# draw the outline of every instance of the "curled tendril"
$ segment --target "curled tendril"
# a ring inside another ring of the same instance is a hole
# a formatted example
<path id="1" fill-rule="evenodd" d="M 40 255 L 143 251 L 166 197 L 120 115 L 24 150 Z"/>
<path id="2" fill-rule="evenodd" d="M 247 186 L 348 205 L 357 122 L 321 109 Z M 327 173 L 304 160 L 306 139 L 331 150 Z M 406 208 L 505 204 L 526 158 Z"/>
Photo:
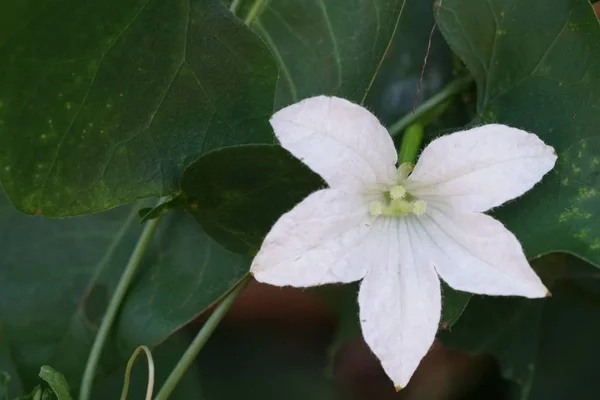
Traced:
<path id="1" fill-rule="evenodd" d="M 121 395 L 120 400 L 126 400 L 129 388 L 129 385 L 131 370 L 134 363 L 141 351 L 145 352 L 148 362 L 148 381 L 146 395 L 145 400 L 150 400 L 152 399 L 154 384 L 154 363 L 153 358 L 151 352 L 147 346 L 142 345 L 142 346 L 137 347 L 128 361 L 125 373 L 123 389 Z"/>

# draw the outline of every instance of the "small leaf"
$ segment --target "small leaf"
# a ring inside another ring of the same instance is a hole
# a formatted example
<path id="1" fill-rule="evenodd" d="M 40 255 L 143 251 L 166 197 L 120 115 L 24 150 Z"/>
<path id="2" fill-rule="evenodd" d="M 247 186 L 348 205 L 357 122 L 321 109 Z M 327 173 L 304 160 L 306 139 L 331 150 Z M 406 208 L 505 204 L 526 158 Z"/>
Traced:
<path id="1" fill-rule="evenodd" d="M 70 391 L 69 386 L 64 376 L 59 372 L 55 370 L 51 367 L 47 365 L 41 367 L 39 374 L 39 377 L 45 381 L 52 389 L 58 400 L 72 400 L 69 391 Z"/>
<path id="2" fill-rule="evenodd" d="M 229 249 L 244 254 L 252 254 L 257 251 L 266 235 L 279 217 L 291 209 L 311 193 L 325 186 L 321 178 L 288 152 L 278 145 L 246 145 L 219 149 L 205 155 L 185 170 L 181 180 L 181 187 L 189 202 L 188 209 L 208 233 L 217 241 Z"/>

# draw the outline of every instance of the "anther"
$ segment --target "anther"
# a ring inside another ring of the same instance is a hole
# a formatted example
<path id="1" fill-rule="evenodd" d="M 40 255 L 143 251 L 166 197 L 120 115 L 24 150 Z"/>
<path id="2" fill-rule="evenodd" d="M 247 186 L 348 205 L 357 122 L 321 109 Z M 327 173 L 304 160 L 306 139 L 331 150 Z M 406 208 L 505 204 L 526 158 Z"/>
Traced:
<path id="1" fill-rule="evenodd" d="M 379 216 L 383 214 L 383 206 L 380 202 L 376 201 L 372 202 L 371 202 L 369 206 L 369 211 L 372 216 Z"/>
<path id="2" fill-rule="evenodd" d="M 427 208 L 427 203 L 423 200 L 418 200 L 413 203 L 412 204 L 412 211 L 415 215 L 420 216 L 424 214 L 426 212 Z"/>
<path id="3" fill-rule="evenodd" d="M 391 189 L 389 193 L 392 200 L 401 199 L 405 197 L 407 192 L 405 188 L 403 186 L 399 185 L 394 185 Z"/>

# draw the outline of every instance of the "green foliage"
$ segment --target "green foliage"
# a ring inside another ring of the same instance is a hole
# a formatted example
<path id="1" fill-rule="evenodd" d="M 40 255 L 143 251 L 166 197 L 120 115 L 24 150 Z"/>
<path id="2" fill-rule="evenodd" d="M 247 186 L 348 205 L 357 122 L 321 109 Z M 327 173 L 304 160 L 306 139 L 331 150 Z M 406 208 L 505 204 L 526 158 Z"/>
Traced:
<path id="1" fill-rule="evenodd" d="M 570 252 L 600 265 L 600 221 L 597 215 L 600 199 L 597 186 L 600 172 L 600 145 L 597 134 L 597 127 L 600 122 L 600 27 L 588 0 L 567 0 L 514 2 L 509 0 L 491 0 L 474 3 L 467 0 L 446 0 L 439 12 L 440 27 L 449 43 L 464 61 L 477 80 L 477 117 L 474 124 L 500 122 L 533 132 L 556 149 L 559 159 L 556 167 L 536 188 L 517 201 L 499 210 L 497 215 L 518 237 L 531 258 L 555 251 Z"/>
<path id="2" fill-rule="evenodd" d="M 234 251 L 247 254 L 255 254 L 266 235 L 279 216 L 288 211 L 311 193 L 326 185 L 321 178 L 280 146 L 272 145 L 246 145 L 216 150 L 202 157 L 183 172 L 181 183 L 181 188 L 189 202 L 188 208 L 205 230 L 224 246 Z"/>
<path id="3" fill-rule="evenodd" d="M 10 347 L 11 360 L 18 368 L 24 387 L 31 387 L 37 380 L 37 369 L 46 362 L 65 374 L 73 390 L 78 389 L 80 375 L 105 308 L 142 228 L 138 221 L 136 206 L 121 207 L 105 213 L 60 220 L 27 217 L 14 210 L 4 199 L 0 206 L 0 239 L 4 249 L 0 256 L 0 320 L 6 344 Z M 164 217 L 145 257 L 138 277 L 120 313 L 115 331 L 101 364 L 101 376 L 106 375 L 129 358 L 132 351 L 140 344 L 155 345 L 161 342 L 175 330 L 215 302 L 232 286 L 246 274 L 248 266 L 247 260 L 224 249 L 211 240 L 190 217 L 180 212 L 174 212 Z"/>
<path id="4" fill-rule="evenodd" d="M 495 214 L 516 234 L 531 258 L 557 251 L 569 252 L 596 264 L 600 263 L 600 235 L 597 213 L 598 207 L 597 178 L 600 173 L 600 145 L 597 140 L 596 128 L 599 123 L 600 95 L 600 27 L 589 3 L 584 0 L 569 0 L 516 2 L 505 0 L 492 0 L 474 3 L 466 0 L 446 0 L 439 14 L 440 27 L 445 37 L 473 74 L 477 82 L 477 114 L 474 124 L 499 122 L 531 130 L 556 149 L 559 159 L 556 167 L 543 182 L 521 199 L 498 210 Z M 552 298 L 545 300 L 502 299 L 487 297 L 475 297 L 451 333 L 442 335 L 445 343 L 473 352 L 491 352 L 499 359 L 504 376 L 516 383 L 512 397 L 522 399 L 568 398 L 595 398 L 598 390 L 596 381 L 588 378 L 596 358 L 593 322 L 599 319 L 597 271 L 580 260 L 556 257 L 540 259 L 537 263 L 547 284 L 551 284 Z"/>
<path id="5" fill-rule="evenodd" d="M 70 389 L 68 384 L 64 376 L 60 373 L 47 365 L 41 367 L 39 374 L 39 377 L 43 380 L 49 385 L 57 399 L 58 400 L 71 400 L 72 398 L 69 393 Z"/>
<path id="6" fill-rule="evenodd" d="M 200 155 L 212 149 L 234 144 L 272 142 L 267 119 L 271 115 L 277 72 L 268 49 L 217 0 L 181 0 L 167 3 L 155 0 L 117 1 L 100 1 L 63 2 L 52 6 L 42 15 L 29 16 L 29 8 L 11 7 L 15 18 L 24 18 L 28 25 L 6 32 L 6 41 L 0 48 L 0 157 L 0 178 L 13 204 L 25 213 L 61 217 L 100 211 L 144 197 L 171 195 L 178 190 L 177 183 L 182 169 Z"/>
<path id="7" fill-rule="evenodd" d="M 498 298 L 482 296 L 474 296 L 466 312 L 450 332 L 444 332 L 441 338 L 446 345 L 472 352 L 493 353 L 499 361 L 504 377 L 516 383 L 510 398 L 530 400 L 575 398 L 580 399 L 594 399 L 600 389 L 600 382 L 593 378 L 600 353 L 595 345 L 600 318 L 600 274 L 596 268 L 572 256 L 559 254 L 543 257 L 535 262 L 538 271 L 551 290 L 553 297 L 543 300 L 531 300 L 515 298 Z"/>
<path id="8" fill-rule="evenodd" d="M 235 0 L 237 17 L 228 10 L 231 0 L 160 0 L 52 2 L 1 2 L 0 8 L 0 180 L 7 196 L 0 196 L 0 399 L 68 399 L 78 391 L 85 362 L 107 305 L 146 221 L 162 218 L 110 334 L 98 369 L 94 399 L 117 398 L 121 390 L 126 359 L 139 344 L 154 347 L 158 385 L 163 382 L 190 341 L 184 334 L 171 335 L 216 302 L 247 274 L 250 259 L 275 221 L 313 191 L 325 186 L 321 178 L 275 143 L 268 121 L 273 111 L 316 94 L 337 95 L 365 105 L 389 127 L 468 69 L 476 83 L 477 93 L 466 92 L 440 104 L 423 118 L 426 140 L 465 124 L 502 123 L 532 131 L 555 148 L 560 158 L 556 167 L 531 193 L 493 212 L 518 238 L 554 295 L 549 299 L 535 300 L 473 296 L 444 287 L 440 338 L 449 346 L 475 353 L 492 353 L 499 361 L 503 376 L 513 382 L 510 399 L 596 398 L 600 385 L 595 376 L 597 322 L 600 318 L 599 270 L 581 259 L 600 266 L 600 141 L 596 130 L 600 123 L 600 26 L 587 0 L 443 0 L 437 8 L 423 0 Z M 262 397 L 271 391 L 278 398 L 337 398 L 338 393 L 322 374 L 325 362 L 305 359 L 290 369 L 282 369 L 285 348 L 270 331 L 222 330 L 198 360 L 202 370 L 189 370 L 172 399 Z M 360 335 L 355 285 L 328 288 L 322 292 L 338 319 L 329 355 L 345 341 Z M 143 367 L 133 366 L 130 398 L 143 398 L 147 376 Z M 431 30 L 436 13 L 441 34 Z M 579 257 L 560 255 L 537 257 L 562 251 Z M 160 206 L 149 206 L 156 197 L 164 198 Z M 459 65 L 450 48 L 465 64 Z"/>
<path id="9" fill-rule="evenodd" d="M 407 0 L 346 0 L 342 2 L 335 0 L 280 0 L 267 2 L 250 25 L 267 43 L 279 65 L 280 74 L 275 99 L 275 110 L 308 97 L 323 94 L 340 96 L 361 104 L 366 98 L 398 24 Z"/>

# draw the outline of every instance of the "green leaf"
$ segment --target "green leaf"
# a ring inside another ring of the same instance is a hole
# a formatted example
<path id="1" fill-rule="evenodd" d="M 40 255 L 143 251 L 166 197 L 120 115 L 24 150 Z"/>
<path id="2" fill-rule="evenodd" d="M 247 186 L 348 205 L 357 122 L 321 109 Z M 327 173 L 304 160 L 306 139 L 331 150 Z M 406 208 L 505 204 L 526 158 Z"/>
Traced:
<path id="1" fill-rule="evenodd" d="M 27 26 L 18 31 L 20 24 L 15 23 L 5 42 L 0 41 L 0 178 L 12 203 L 24 213 L 60 217 L 104 210 L 139 198 L 170 195 L 177 193 L 180 173 L 192 161 L 209 150 L 232 144 L 273 142 L 267 118 L 271 115 L 277 74 L 276 66 L 267 47 L 227 10 L 220 0 L 181 0 L 170 2 L 156 0 L 110 1 L 53 2 L 40 17 L 28 19 L 29 8 L 11 7 L 13 18 L 28 20 Z"/>
<path id="2" fill-rule="evenodd" d="M 0 240 L 3 250 L 0 254 L 0 323 L 13 360 L 19 371 L 24 387 L 31 387 L 38 382 L 37 373 L 41 364 L 50 364 L 64 374 L 75 394 L 91 344 L 109 299 L 142 229 L 137 217 L 138 205 L 122 207 L 100 214 L 52 221 L 39 217 L 29 217 L 21 214 L 0 197 Z M 104 376 L 126 361 L 139 344 L 154 346 L 215 302 L 248 272 L 248 260 L 224 249 L 208 237 L 191 217 L 182 212 L 173 212 L 163 217 L 150 245 L 139 274 L 124 304 L 100 365 L 99 375 Z"/>
<path id="3" fill-rule="evenodd" d="M 508 0 L 491 0 L 476 2 L 468 0 L 445 0 L 439 11 L 439 24 L 443 34 L 474 75 L 477 83 L 478 116 L 474 123 L 499 122 L 532 131 L 557 150 L 559 159 L 555 168 L 537 187 L 522 198 L 498 210 L 497 215 L 520 240 L 530 258 L 556 251 L 563 251 L 575 254 L 596 264 L 600 264 L 600 190 L 598 178 L 600 174 L 600 137 L 597 132 L 600 121 L 600 26 L 588 0 L 534 0 L 523 2 Z"/>
<path id="4" fill-rule="evenodd" d="M 64 376 L 59 372 L 55 370 L 51 367 L 47 365 L 41 367 L 39 374 L 39 377 L 45 381 L 50 386 L 57 398 L 57 400 L 73 400 L 69 393 L 70 389 L 68 384 Z"/>
<path id="5" fill-rule="evenodd" d="M 264 238 L 278 218 L 293 207 L 311 193 L 325 186 L 321 178 L 280 146 L 272 145 L 246 145 L 219 149 L 206 154 L 185 170 L 181 179 L 181 189 L 190 202 L 188 208 L 203 227 L 214 239 L 233 251 L 246 254 L 254 254 L 260 246 Z"/>
<path id="6" fill-rule="evenodd" d="M 275 108 L 278 109 L 308 97 L 322 94 L 339 96 L 358 103 L 363 102 L 393 37 L 406 0 L 346 0 L 342 2 L 338 0 L 280 0 L 266 2 L 251 25 L 265 40 L 279 64 L 280 74 L 275 100 Z"/>
<path id="7" fill-rule="evenodd" d="M 491 353 L 498 359 L 504 377 L 516 383 L 511 398 L 525 400 L 564 399 L 571 398 L 584 400 L 597 398 L 600 382 L 595 378 L 600 350 L 597 345 L 597 333 L 600 328 L 600 274 L 596 268 L 571 256 L 558 254 L 544 257 L 534 262 L 545 281 L 551 285 L 552 298 L 534 300 L 508 297 L 474 296 L 467 310 L 452 330 L 441 335 L 445 345 L 475 353 Z"/>

